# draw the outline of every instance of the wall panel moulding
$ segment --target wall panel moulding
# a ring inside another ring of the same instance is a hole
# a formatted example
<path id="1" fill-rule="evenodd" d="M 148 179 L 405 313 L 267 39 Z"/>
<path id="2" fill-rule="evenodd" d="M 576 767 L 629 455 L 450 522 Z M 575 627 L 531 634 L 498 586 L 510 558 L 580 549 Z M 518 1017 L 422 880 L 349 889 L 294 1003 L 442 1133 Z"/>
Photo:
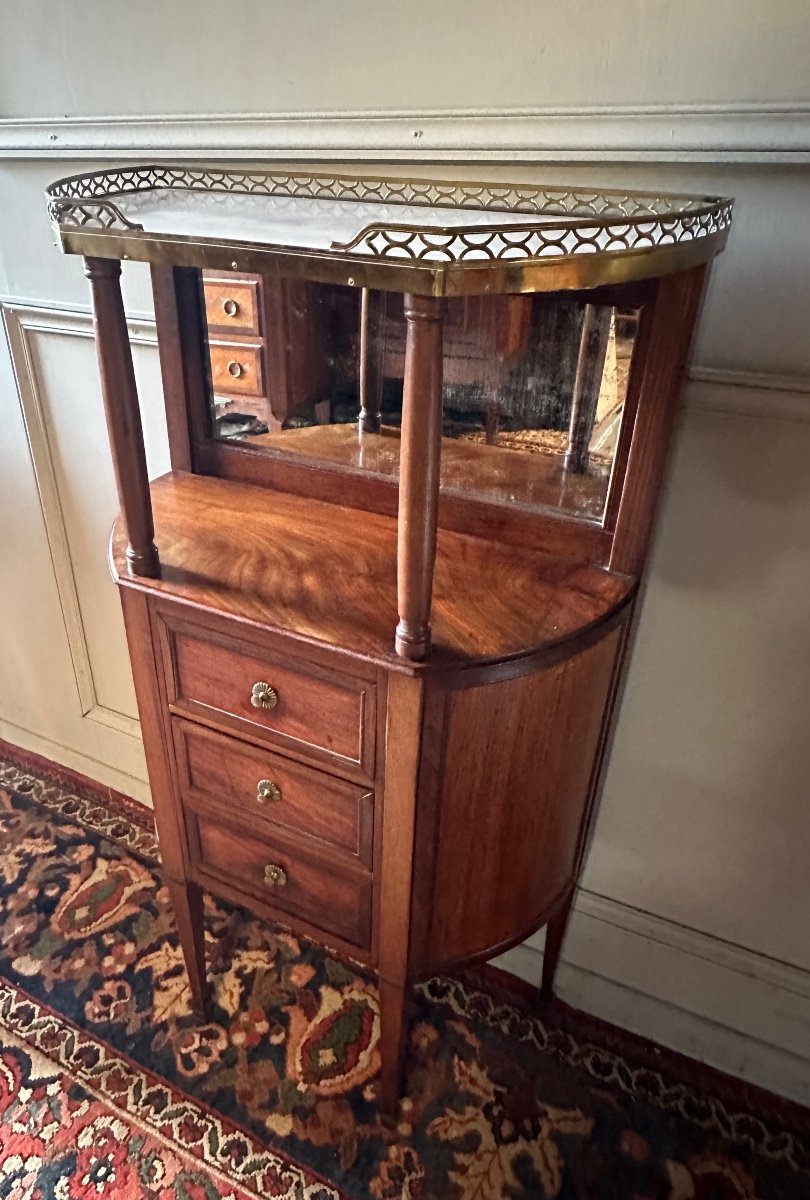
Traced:
<path id="1" fill-rule="evenodd" d="M 804 163 L 810 161 L 810 103 L 798 102 L 793 105 L 754 104 L 673 106 L 609 106 L 551 109 L 367 112 L 283 113 L 28 118 L 0 120 L 0 157 L 134 160 L 147 155 L 187 159 L 347 158 L 371 160 L 532 162 L 633 161 Z"/>

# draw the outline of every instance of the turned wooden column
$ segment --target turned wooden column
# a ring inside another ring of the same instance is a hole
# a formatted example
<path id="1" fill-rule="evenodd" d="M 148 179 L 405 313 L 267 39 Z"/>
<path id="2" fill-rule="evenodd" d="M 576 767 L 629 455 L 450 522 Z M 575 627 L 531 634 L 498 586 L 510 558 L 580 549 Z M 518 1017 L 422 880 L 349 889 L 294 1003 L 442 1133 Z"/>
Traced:
<path id="1" fill-rule="evenodd" d="M 404 307 L 407 326 L 401 440 L 398 523 L 397 585 L 399 622 L 396 631 L 396 651 L 400 656 L 418 661 L 426 656 L 430 639 L 430 613 L 436 541 L 442 419 L 442 324 L 446 305 L 443 299 L 407 294 Z"/>
<path id="2" fill-rule="evenodd" d="M 609 338 L 611 311 L 610 307 L 587 304 L 585 308 L 572 400 L 568 447 L 564 462 L 565 469 L 573 473 L 583 473 L 587 470 L 589 458 L 589 446 L 596 414 Z"/>
<path id="3" fill-rule="evenodd" d="M 358 424 L 360 433 L 380 432 L 381 407 L 383 380 L 383 355 L 382 338 L 386 304 L 386 293 L 363 288 L 361 295 L 359 387 L 360 410 Z"/>
<path id="4" fill-rule="evenodd" d="M 85 273 L 91 284 L 96 346 L 102 394 L 119 500 L 127 533 L 128 544 L 126 555 L 130 571 L 135 575 L 155 577 L 161 573 L 158 552 L 154 542 L 154 528 L 139 406 L 130 345 L 120 285 L 121 264 L 119 260 L 88 257 L 84 259 Z"/>

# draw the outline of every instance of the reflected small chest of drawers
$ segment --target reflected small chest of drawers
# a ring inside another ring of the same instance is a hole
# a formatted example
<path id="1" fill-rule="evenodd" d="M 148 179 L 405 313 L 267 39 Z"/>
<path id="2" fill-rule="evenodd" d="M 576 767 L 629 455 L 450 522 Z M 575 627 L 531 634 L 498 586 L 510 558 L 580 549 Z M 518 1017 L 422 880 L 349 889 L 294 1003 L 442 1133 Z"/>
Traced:
<path id="1" fill-rule="evenodd" d="M 203 303 L 208 336 L 210 379 L 214 419 L 225 437 L 244 430 L 248 419 L 271 431 L 280 429 L 290 415 L 322 400 L 329 390 L 330 370 L 316 343 L 324 316 L 323 307 L 312 303 L 312 289 L 302 282 L 227 272 L 203 272 Z"/>

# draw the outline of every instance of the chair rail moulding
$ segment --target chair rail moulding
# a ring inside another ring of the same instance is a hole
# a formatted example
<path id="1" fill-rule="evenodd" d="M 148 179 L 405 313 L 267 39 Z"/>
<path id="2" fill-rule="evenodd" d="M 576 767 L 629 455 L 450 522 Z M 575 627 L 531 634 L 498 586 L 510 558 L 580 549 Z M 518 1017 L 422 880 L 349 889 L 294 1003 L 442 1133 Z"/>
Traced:
<path id="1" fill-rule="evenodd" d="M 182 160 L 190 159 L 291 160 L 443 161 L 500 163 L 659 162 L 798 164 L 810 161 L 810 105 L 805 100 L 789 104 L 748 103 L 689 105 L 601 106 L 569 108 L 426 111 L 357 111 L 224 114 L 29 118 L 0 119 L 0 158 L 57 158 L 125 161 L 152 156 Z"/>

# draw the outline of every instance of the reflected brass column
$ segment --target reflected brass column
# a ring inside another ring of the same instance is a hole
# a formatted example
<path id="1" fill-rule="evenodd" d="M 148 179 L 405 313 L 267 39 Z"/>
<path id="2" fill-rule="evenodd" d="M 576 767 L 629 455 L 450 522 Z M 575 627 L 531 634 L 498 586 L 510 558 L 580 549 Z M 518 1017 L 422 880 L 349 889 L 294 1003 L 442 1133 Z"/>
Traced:
<path id="1" fill-rule="evenodd" d="M 383 378 L 383 355 L 381 343 L 386 305 L 386 293 L 363 288 L 361 295 L 359 384 L 360 409 L 358 424 L 360 433 L 375 433 L 380 431 Z"/>
<path id="2" fill-rule="evenodd" d="M 595 306 L 588 303 L 585 307 L 572 400 L 568 448 L 564 460 L 565 470 L 581 475 L 587 471 L 589 460 L 589 448 L 597 409 L 609 339 L 612 309 L 606 306 Z"/>

